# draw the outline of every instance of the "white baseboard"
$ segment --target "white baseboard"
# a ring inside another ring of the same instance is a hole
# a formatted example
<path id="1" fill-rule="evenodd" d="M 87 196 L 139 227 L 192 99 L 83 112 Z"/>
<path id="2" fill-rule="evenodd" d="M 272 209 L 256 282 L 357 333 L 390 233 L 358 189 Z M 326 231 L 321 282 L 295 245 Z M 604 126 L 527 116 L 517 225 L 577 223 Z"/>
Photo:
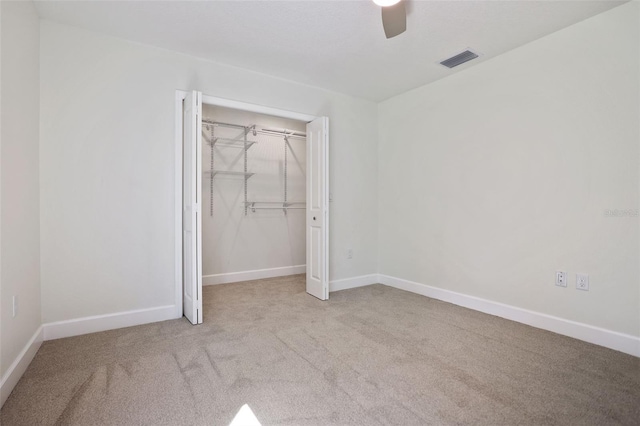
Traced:
<path id="1" fill-rule="evenodd" d="M 377 281 L 382 284 L 403 290 L 415 293 L 514 321 L 574 338 L 636 356 L 640 358 L 640 337 L 633 336 L 561 318 L 484 299 L 385 275 L 379 273 Z"/>
<path id="2" fill-rule="evenodd" d="M 330 292 L 338 291 L 343 290 L 375 284 L 379 282 L 378 274 L 368 274 L 370 275 L 365 275 L 342 279 L 330 281 L 329 286 Z"/>
<path id="3" fill-rule="evenodd" d="M 173 305 L 165 306 L 101 315 L 80 318 L 62 321 L 43 324 L 44 336 L 44 340 L 51 340 L 68 337 L 138 325 L 178 318 L 178 312 L 181 312 Z"/>
<path id="4" fill-rule="evenodd" d="M 292 266 L 264 269 L 211 275 L 204 275 L 202 281 L 204 286 L 238 282 L 291 275 L 302 274 L 306 272 L 306 265 L 298 265 Z"/>
<path id="5" fill-rule="evenodd" d="M 22 350 L 3 376 L 0 382 L 0 406 L 1 408 L 20 379 L 35 356 L 39 348 L 43 341 L 43 327 L 40 326 Z"/>

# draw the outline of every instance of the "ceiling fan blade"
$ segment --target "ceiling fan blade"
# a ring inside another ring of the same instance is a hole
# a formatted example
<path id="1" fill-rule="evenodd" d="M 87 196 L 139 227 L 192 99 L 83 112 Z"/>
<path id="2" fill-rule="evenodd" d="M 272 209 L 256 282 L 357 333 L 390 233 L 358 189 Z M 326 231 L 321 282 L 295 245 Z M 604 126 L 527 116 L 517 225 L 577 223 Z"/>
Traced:
<path id="1" fill-rule="evenodd" d="M 381 8 L 382 14 L 382 20 L 385 34 L 387 39 L 394 37 L 406 31 L 406 13 L 404 1 L 401 1 L 393 6 L 383 7 Z"/>

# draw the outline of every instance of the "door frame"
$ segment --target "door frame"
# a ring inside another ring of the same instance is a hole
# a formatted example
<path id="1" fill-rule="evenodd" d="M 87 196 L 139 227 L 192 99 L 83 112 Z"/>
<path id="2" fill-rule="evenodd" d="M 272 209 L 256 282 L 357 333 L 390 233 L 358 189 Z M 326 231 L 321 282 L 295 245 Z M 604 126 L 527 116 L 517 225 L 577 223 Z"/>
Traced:
<path id="1" fill-rule="evenodd" d="M 182 187 L 183 147 L 183 102 L 188 91 L 176 90 L 175 99 L 175 171 L 175 279 L 176 286 L 175 291 L 175 314 L 177 318 L 183 316 L 183 276 L 182 253 L 182 225 L 183 219 L 182 215 L 183 191 Z M 301 121 L 308 123 L 320 117 L 313 115 L 285 110 L 272 107 L 206 95 L 203 91 L 202 96 L 202 104 L 211 105 L 262 114 Z M 330 257 L 327 252 L 327 269 L 329 271 Z M 327 170 L 327 179 L 331 178 Z"/>

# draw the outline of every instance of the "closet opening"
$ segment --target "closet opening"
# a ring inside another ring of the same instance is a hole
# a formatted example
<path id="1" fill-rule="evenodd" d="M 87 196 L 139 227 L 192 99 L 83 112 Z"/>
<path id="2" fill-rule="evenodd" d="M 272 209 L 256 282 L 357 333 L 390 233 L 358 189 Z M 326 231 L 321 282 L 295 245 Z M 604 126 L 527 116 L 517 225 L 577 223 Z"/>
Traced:
<path id="1" fill-rule="evenodd" d="M 203 104 L 202 145 L 202 274 L 203 286 L 295 275 L 306 274 L 306 122 Z"/>
<path id="2" fill-rule="evenodd" d="M 179 106 L 182 113 L 181 151 L 182 155 L 181 240 L 182 275 L 180 296 L 184 315 L 194 324 L 202 323 L 209 309 L 216 309 L 210 304 L 203 306 L 203 286 L 267 279 L 299 280 L 305 283 L 307 293 L 321 300 L 328 300 L 328 119 L 210 97 L 197 92 L 185 92 Z"/>

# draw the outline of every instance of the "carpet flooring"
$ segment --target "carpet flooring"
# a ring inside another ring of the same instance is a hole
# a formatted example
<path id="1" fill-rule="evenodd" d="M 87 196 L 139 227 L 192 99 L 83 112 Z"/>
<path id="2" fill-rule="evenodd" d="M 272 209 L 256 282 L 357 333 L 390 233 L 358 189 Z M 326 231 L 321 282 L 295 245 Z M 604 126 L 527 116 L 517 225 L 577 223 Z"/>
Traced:
<path id="1" fill-rule="evenodd" d="M 636 425 L 640 424 L 640 359 L 597 346 L 378 284 L 334 293 L 326 303 L 305 294 L 304 275 L 204 287 L 204 324 L 196 327 L 181 319 L 45 342 L 0 412 L 1 425 L 228 425 L 245 403 L 263 425 Z"/>

